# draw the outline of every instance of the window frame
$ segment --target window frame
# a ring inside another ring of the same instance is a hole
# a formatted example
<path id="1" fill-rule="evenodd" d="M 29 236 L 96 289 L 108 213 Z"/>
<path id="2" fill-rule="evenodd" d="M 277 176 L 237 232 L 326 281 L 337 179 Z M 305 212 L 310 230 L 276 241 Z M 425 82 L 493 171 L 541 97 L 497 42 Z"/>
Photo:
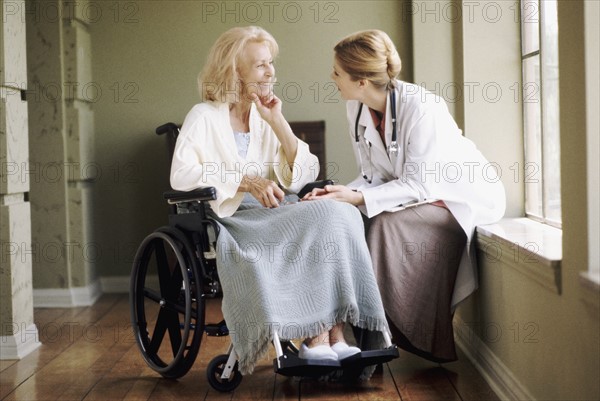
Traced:
<path id="1" fill-rule="evenodd" d="M 521 89 L 523 120 L 524 157 L 525 215 L 531 219 L 558 228 L 562 226 L 560 187 L 561 186 L 560 167 L 552 172 L 559 177 L 554 177 L 553 186 L 558 188 L 558 204 L 553 211 L 558 220 L 549 216 L 550 212 L 548 189 L 549 183 L 549 166 L 546 160 L 549 152 L 546 148 L 551 129 L 546 121 L 550 114 L 547 109 L 544 94 L 545 87 L 551 84 L 546 81 L 544 71 L 550 67 L 544 65 L 544 34 L 544 16 L 548 1 L 557 2 L 553 0 L 520 0 L 520 8 L 521 16 L 520 21 L 521 41 L 520 52 L 522 85 Z M 560 130 L 559 121 L 555 125 L 552 141 L 559 146 L 558 153 L 554 155 L 554 159 L 560 161 Z M 559 105 L 557 95 L 557 102 L 551 106 L 558 119 Z M 533 63 L 534 80 L 528 76 L 528 66 Z M 535 13 L 525 13 L 531 6 L 535 6 Z M 535 22 L 534 32 L 525 24 Z M 558 72 L 556 72 L 555 90 L 558 91 Z M 558 62 L 558 55 L 556 50 L 556 62 Z M 538 19 L 532 21 L 532 16 Z M 528 37 L 532 34 L 538 37 Z M 534 92 L 532 97 L 532 83 Z M 555 203 L 557 198 L 552 197 Z"/>

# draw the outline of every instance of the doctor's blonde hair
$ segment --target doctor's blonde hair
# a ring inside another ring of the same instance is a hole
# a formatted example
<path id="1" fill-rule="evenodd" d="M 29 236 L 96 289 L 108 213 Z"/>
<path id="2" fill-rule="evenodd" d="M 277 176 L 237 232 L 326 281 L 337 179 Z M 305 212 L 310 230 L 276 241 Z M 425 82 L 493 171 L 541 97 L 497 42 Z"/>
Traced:
<path id="1" fill-rule="evenodd" d="M 346 73 L 347 72 L 354 81 L 362 79 L 368 80 L 376 86 L 383 89 L 387 89 L 395 85 L 394 81 L 398 76 L 401 70 L 401 59 L 393 43 L 387 34 L 380 30 L 365 30 L 350 35 L 340 41 L 334 48 L 336 60 Z"/>
<path id="2" fill-rule="evenodd" d="M 236 103 L 241 101 L 242 89 L 238 69 L 243 62 L 241 55 L 247 44 L 251 42 L 264 43 L 269 49 L 274 59 L 278 53 L 278 45 L 273 36 L 263 29 L 255 26 L 235 27 L 223 33 L 215 42 L 209 52 L 205 65 L 198 77 L 199 90 L 203 101 L 210 101 L 222 103 Z"/>

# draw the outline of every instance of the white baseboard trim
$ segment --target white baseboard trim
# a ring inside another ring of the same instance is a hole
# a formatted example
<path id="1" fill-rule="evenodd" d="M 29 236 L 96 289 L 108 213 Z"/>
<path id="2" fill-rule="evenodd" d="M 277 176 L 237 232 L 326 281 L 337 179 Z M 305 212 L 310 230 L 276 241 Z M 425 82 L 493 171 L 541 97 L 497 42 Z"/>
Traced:
<path id="1" fill-rule="evenodd" d="M 0 336 L 0 360 L 18 360 L 23 358 L 42 345 L 39 340 L 38 331 L 36 325 L 32 324 L 23 331 L 18 331 L 10 336 Z"/>
<path id="2" fill-rule="evenodd" d="M 459 347 L 473 364 L 499 398 L 503 400 L 536 400 L 527 389 L 503 363 L 471 329 L 468 324 L 464 323 L 459 317 L 455 315 L 454 320 L 454 330 L 456 343 Z"/>
<path id="3" fill-rule="evenodd" d="M 85 287 L 76 287 L 63 289 L 61 288 L 37 289 L 33 289 L 33 303 L 35 308 L 54 307 L 69 307 L 88 306 L 93 305 L 102 294 L 101 283 L 97 280 Z"/>

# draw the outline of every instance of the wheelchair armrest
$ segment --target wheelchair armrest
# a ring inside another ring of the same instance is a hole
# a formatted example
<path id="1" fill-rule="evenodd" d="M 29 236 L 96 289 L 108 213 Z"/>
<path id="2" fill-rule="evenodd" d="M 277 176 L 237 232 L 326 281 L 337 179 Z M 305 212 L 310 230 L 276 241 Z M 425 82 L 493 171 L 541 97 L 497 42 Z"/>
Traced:
<path id="1" fill-rule="evenodd" d="M 168 191 L 163 194 L 164 198 L 171 204 L 183 202 L 198 201 L 206 201 L 213 200 L 217 199 L 216 188 L 212 187 L 206 187 L 188 191 Z"/>
<path id="2" fill-rule="evenodd" d="M 322 181 L 317 181 L 306 184 L 298 193 L 297 196 L 300 198 L 304 197 L 304 196 L 315 188 L 324 188 L 324 186 L 328 185 L 332 185 L 335 183 L 331 180 L 320 180 Z"/>
<path id="3" fill-rule="evenodd" d="M 163 194 L 164 198 L 171 204 L 192 201 L 204 201 L 215 200 L 217 197 L 216 192 L 216 188 L 212 187 L 206 187 L 188 191 L 168 191 Z M 331 180 L 320 180 L 322 181 L 317 181 L 306 184 L 297 195 L 301 198 L 307 193 L 311 191 L 315 188 L 322 188 L 327 185 L 332 185 L 335 183 Z"/>

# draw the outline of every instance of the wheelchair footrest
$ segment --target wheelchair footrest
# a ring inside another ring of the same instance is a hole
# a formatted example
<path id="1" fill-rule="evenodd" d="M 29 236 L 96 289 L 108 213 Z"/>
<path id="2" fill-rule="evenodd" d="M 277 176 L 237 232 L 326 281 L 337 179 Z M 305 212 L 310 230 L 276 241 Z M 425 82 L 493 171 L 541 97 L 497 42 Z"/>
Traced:
<path id="1" fill-rule="evenodd" d="M 230 333 L 226 325 L 224 320 L 220 322 L 215 324 L 206 324 L 205 327 L 205 331 L 208 337 L 209 336 L 226 336 Z"/>
<path id="2" fill-rule="evenodd" d="M 339 362 L 342 368 L 343 369 L 350 368 L 365 367 L 385 363 L 399 357 L 399 352 L 397 346 L 393 346 L 384 349 L 361 351 L 361 352 L 346 358 Z"/>
<path id="3" fill-rule="evenodd" d="M 273 360 L 275 372 L 282 375 L 287 376 L 318 377 L 328 374 L 336 370 L 349 371 L 353 371 L 374 365 L 386 363 L 400 356 L 397 346 L 392 346 L 385 349 L 363 351 L 340 361 L 302 359 L 292 353 L 286 352 L 280 357 Z"/>
<path id="4" fill-rule="evenodd" d="M 273 359 L 274 368 L 275 372 L 284 376 L 319 377 L 330 373 L 341 368 L 339 361 L 329 360 L 321 360 L 303 359 L 292 353 L 286 352 L 281 357 Z"/>

